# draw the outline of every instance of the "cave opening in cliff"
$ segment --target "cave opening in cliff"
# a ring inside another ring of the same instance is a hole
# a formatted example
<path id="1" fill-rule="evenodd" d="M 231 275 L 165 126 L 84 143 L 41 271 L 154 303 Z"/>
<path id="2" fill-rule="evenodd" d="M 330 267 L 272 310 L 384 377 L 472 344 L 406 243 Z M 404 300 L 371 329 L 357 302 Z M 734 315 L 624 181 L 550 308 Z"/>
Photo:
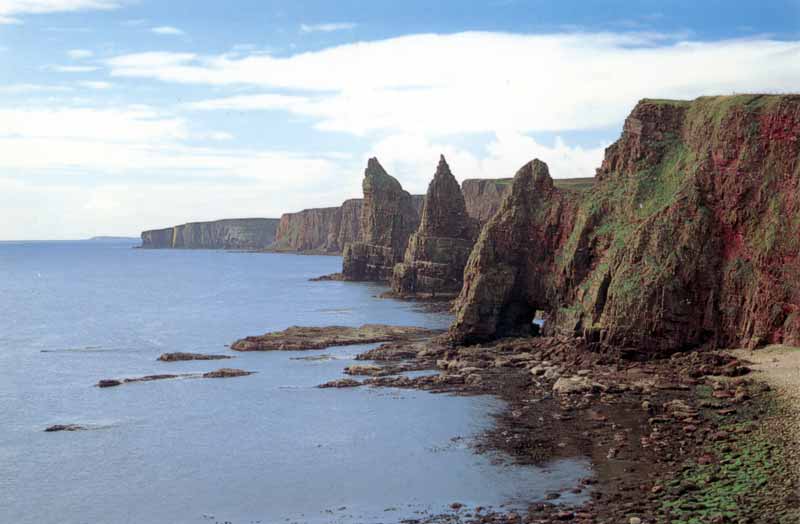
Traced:
<path id="1" fill-rule="evenodd" d="M 531 322 L 532 326 L 532 334 L 535 336 L 539 336 L 543 334 L 548 314 L 545 310 L 541 310 L 537 309 L 534 314 Z"/>

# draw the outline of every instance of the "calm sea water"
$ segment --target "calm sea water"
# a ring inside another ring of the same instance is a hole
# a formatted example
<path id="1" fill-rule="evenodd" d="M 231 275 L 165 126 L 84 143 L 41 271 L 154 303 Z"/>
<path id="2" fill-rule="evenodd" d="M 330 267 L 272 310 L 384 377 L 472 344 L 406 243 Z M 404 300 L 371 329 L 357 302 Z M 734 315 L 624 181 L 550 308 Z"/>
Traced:
<path id="1" fill-rule="evenodd" d="M 166 364 L 155 360 L 166 351 L 227 352 L 225 345 L 243 336 L 298 325 L 357 325 L 374 322 L 445 328 L 450 318 L 420 311 L 409 303 L 375 298 L 382 287 L 334 282 L 310 283 L 307 278 L 337 271 L 340 258 L 208 251 L 153 251 L 133 249 L 125 242 L 1 243 L 0 244 L 0 521 L 18 524 L 74 523 L 337 522 L 393 522 L 428 511 L 437 513 L 456 501 L 470 505 L 512 505 L 574 486 L 576 479 L 588 473 L 586 464 L 564 460 L 542 469 L 504 465 L 469 450 L 469 440 L 491 424 L 491 413 L 501 408 L 499 401 L 487 397 L 467 398 L 391 389 L 320 390 L 313 386 L 337 377 L 364 346 L 297 353 L 285 352 L 237 354 L 235 360 Z M 220 380 L 174 380 L 130 385 L 104 390 L 92 386 L 100 379 L 159 373 L 208 371 L 225 365 L 258 372 L 250 377 Z M 92 431 L 44 434 L 43 429 L 58 422 L 88 425 Z M 294 359 L 321 353 L 336 359 L 316 361 Z"/>

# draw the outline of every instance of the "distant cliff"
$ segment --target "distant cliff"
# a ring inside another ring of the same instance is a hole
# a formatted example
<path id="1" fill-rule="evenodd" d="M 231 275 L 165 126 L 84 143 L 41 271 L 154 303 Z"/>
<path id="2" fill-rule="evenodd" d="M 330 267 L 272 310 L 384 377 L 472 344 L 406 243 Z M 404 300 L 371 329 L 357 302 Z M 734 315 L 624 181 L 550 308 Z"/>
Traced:
<path id="1" fill-rule="evenodd" d="M 503 199 L 510 189 L 512 179 L 507 178 L 505 179 L 468 179 L 463 181 L 461 186 L 462 192 L 465 202 L 467 213 L 472 217 L 476 219 L 482 224 L 486 223 L 498 210 Z"/>
<path id="2" fill-rule="evenodd" d="M 498 179 L 468 179 L 463 181 L 462 190 L 468 215 L 477 219 L 481 224 L 485 224 L 498 210 L 504 198 L 510 191 L 513 179 L 508 177 Z M 596 180 L 592 177 L 585 178 L 557 179 L 553 180 L 555 187 L 561 189 L 573 189 L 577 190 L 591 188 Z"/>
<path id="3" fill-rule="evenodd" d="M 265 249 L 274 243 L 278 223 L 278 219 L 254 218 L 246 219 L 228 219 L 215 221 L 190 223 L 163 229 L 145 231 L 141 234 L 142 248 L 208 249 L 233 249 L 254 250 Z"/>
<path id="4" fill-rule="evenodd" d="M 357 241 L 360 237 L 361 227 L 360 220 L 362 199 L 352 199 L 346 201 L 338 207 L 309 209 L 294 213 L 287 213 L 282 216 L 277 230 L 275 242 L 271 249 L 277 251 L 330 254 L 339 254 L 347 243 Z"/>
<path id="5" fill-rule="evenodd" d="M 545 164 L 537 160 L 522 167 L 512 182 L 510 194 L 482 231 L 467 264 L 451 335 L 456 342 L 464 343 L 529 332 L 537 310 L 546 314 L 545 331 L 582 336 L 593 346 L 623 348 L 641 357 L 700 347 L 753 347 L 768 343 L 800 344 L 800 96 L 741 95 L 700 98 L 694 101 L 642 100 L 627 118 L 621 138 L 608 148 L 591 192 L 557 187 Z"/>

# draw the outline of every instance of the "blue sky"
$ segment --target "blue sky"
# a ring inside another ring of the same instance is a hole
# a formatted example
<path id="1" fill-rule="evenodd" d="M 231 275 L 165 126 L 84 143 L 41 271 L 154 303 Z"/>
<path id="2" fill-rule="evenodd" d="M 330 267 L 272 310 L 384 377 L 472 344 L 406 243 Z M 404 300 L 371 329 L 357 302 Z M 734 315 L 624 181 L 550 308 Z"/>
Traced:
<path id="1" fill-rule="evenodd" d="M 242 216 L 274 216 L 308 207 L 331 205 L 358 194 L 365 160 L 374 154 L 411 192 L 424 192 L 440 152 L 446 155 L 457 178 L 512 176 L 518 166 L 536 156 L 547 161 L 554 177 L 592 176 L 606 146 L 618 137 L 625 116 L 640 97 L 695 97 L 749 91 L 788 92 L 800 86 L 800 0 L 751 2 L 486 0 L 482 1 L 367 1 L 37 0 L 0 0 L 0 205 L 6 218 L 0 224 L 0 239 L 75 238 L 105 234 L 138 234 L 139 230 L 189 221 Z"/>

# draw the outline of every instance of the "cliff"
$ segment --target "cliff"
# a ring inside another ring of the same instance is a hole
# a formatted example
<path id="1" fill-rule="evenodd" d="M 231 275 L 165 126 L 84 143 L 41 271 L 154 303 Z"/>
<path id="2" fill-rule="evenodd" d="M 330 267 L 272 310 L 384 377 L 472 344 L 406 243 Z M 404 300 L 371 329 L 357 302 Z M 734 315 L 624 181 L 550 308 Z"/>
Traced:
<path id="1" fill-rule="evenodd" d="M 145 231 L 141 234 L 143 248 L 221 249 L 239 249 L 252 250 L 263 249 L 269 246 L 274 242 L 278 223 L 278 219 L 252 218 L 246 219 L 230 219 L 207 222 L 201 222 L 189 223 L 164 229 Z"/>
<path id="2" fill-rule="evenodd" d="M 500 179 L 470 179 L 464 180 L 461 187 L 468 214 L 483 224 L 487 223 L 499 209 L 505 196 L 510 192 L 513 178 L 502 178 Z M 554 179 L 555 188 L 583 190 L 593 187 L 595 179 L 591 177 L 583 178 L 561 179 Z"/>
<path id="3" fill-rule="evenodd" d="M 478 232 L 478 222 L 467 214 L 464 196 L 443 155 L 426 194 L 419 228 L 410 237 L 403 262 L 395 266 L 391 282 L 394 293 L 402 295 L 456 295 L 461 290 L 463 271 Z"/>
<path id="4" fill-rule="evenodd" d="M 173 248 L 173 227 L 163 229 L 143 231 L 141 234 L 142 246 L 144 248 Z"/>
<path id="5" fill-rule="evenodd" d="M 345 202 L 339 207 L 303 210 L 297 213 L 289 213 L 282 215 L 277 231 L 275 243 L 271 248 L 278 251 L 332 254 L 339 254 L 347 243 L 357 240 L 360 236 L 360 217 L 362 201 L 358 199 L 353 199 Z"/>
<path id="6" fill-rule="evenodd" d="M 523 167 L 513 179 L 510 195 L 482 230 L 465 270 L 464 285 L 456 304 L 457 316 L 450 333 L 456 342 L 470 342 L 529 332 L 537 310 L 546 314 L 545 331 L 582 336 L 593 346 L 622 348 L 638 358 L 699 347 L 757 346 L 768 342 L 800 345 L 800 96 L 743 95 L 727 97 L 705 97 L 692 101 L 642 100 L 626 120 L 621 138 L 608 148 L 592 192 L 555 187 L 545 164 L 535 161 Z"/>
<path id="7" fill-rule="evenodd" d="M 359 242 L 347 244 L 344 249 L 342 278 L 346 280 L 361 281 L 388 281 L 391 276 L 394 265 L 402 260 L 410 236 L 419 226 L 419 198 L 414 197 L 404 190 L 399 182 L 385 171 L 376 158 L 371 158 L 368 162 L 362 186 L 364 197 L 361 213 L 361 237 Z"/>
<path id="8" fill-rule="evenodd" d="M 512 179 L 507 178 L 505 179 L 468 179 L 463 181 L 461 188 L 467 212 L 472 217 L 478 220 L 481 224 L 485 224 L 499 209 L 503 199 L 511 188 Z"/>

